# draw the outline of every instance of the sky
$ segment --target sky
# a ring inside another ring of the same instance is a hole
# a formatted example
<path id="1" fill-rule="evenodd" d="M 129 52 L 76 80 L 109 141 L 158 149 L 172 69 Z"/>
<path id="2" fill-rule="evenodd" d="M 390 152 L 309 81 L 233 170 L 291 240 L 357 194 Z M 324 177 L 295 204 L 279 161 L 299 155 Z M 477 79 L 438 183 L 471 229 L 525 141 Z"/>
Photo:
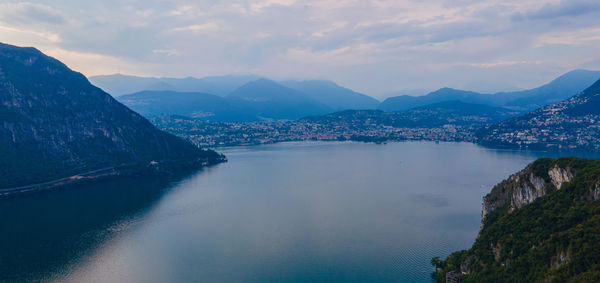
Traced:
<path id="1" fill-rule="evenodd" d="M 71 0 L 35 1 L 0 1 L 0 42 L 23 46 L 33 46 L 88 76 L 119 73 L 143 76 L 194 77 L 233 74 L 242 75 L 251 74 L 277 79 L 329 79 L 347 87 L 380 98 L 400 94 L 418 94 L 444 86 L 486 92 L 531 88 L 547 82 L 561 74 L 576 68 L 600 70 L 600 0 L 431 0 L 383 0 L 371 1 L 349 0 L 269 0 L 187 1 L 111 0 L 93 1 Z"/>

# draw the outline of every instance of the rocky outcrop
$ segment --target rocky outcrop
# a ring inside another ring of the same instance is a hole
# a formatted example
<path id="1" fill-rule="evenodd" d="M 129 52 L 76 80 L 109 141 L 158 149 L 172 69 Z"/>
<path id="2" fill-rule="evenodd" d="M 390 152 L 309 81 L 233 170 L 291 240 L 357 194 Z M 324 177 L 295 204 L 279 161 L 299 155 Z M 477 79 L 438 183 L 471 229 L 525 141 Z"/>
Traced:
<path id="1" fill-rule="evenodd" d="M 562 167 L 557 163 L 547 164 L 540 170 L 540 164 L 534 163 L 529 166 L 525 169 L 513 175 L 492 189 L 491 193 L 484 197 L 482 208 L 482 224 L 487 216 L 496 209 L 508 205 L 509 212 L 520 208 L 533 202 L 537 199 L 543 196 L 552 190 L 559 190 L 565 182 L 571 181 L 574 176 L 574 170 L 568 166 Z M 600 197 L 600 191 L 597 196 Z"/>
<path id="2" fill-rule="evenodd" d="M 571 255 L 567 252 L 561 251 L 563 252 L 559 252 L 556 256 L 551 259 L 550 266 L 555 269 L 560 267 L 570 261 L 571 257 Z"/>
<path id="3" fill-rule="evenodd" d="M 557 165 L 555 165 L 552 169 L 548 171 L 548 174 L 550 178 L 552 183 L 556 189 L 560 189 L 563 183 L 571 181 L 573 178 L 573 172 L 568 168 L 561 168 Z"/>
<path id="4" fill-rule="evenodd" d="M 583 159 L 568 157 L 557 159 L 542 158 L 537 160 L 499 184 L 484 199 L 483 213 L 485 217 L 476 240 L 471 249 L 454 252 L 444 261 L 432 261 L 436 267 L 436 277 L 441 282 L 447 273 L 461 273 L 465 282 L 597 282 L 596 278 L 600 278 L 599 266 L 600 258 L 600 243 L 595 236 L 600 229 L 599 215 L 600 207 L 600 159 Z"/>
<path id="5" fill-rule="evenodd" d="M 531 173 L 528 179 L 521 183 L 521 185 L 514 191 L 512 195 L 511 210 L 517 209 L 531 203 L 536 199 L 542 196 L 546 193 L 546 182 L 542 178 Z"/>

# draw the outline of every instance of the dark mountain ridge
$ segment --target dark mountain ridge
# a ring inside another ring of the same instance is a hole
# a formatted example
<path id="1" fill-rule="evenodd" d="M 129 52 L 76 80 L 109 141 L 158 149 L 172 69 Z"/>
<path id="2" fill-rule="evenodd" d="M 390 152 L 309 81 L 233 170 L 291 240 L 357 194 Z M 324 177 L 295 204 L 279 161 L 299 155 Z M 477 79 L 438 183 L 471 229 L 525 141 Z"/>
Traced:
<path id="1" fill-rule="evenodd" d="M 260 120 L 258 116 L 239 104 L 235 104 L 229 99 L 207 93 L 189 92 L 161 91 L 144 91 L 136 93 L 121 96 L 116 99 L 142 115 L 146 117 L 151 117 L 165 115 L 178 115 L 210 121 L 231 121 L 235 122 L 256 121 Z"/>
<path id="2" fill-rule="evenodd" d="M 568 98 L 579 93 L 594 83 L 600 76 L 600 71 L 578 70 L 573 70 L 560 76 L 549 83 L 534 89 L 511 92 L 503 92 L 492 94 L 486 94 L 449 88 L 443 88 L 423 96 L 403 96 L 391 97 L 382 102 L 378 108 L 388 112 L 401 111 L 416 107 L 443 101 L 454 100 L 460 100 L 464 102 L 505 107 L 522 111 L 530 111 Z"/>
<path id="3" fill-rule="evenodd" d="M 186 92 L 202 93 L 211 94 L 224 97 L 234 92 L 239 88 L 251 82 L 260 80 L 260 77 L 250 75 L 246 76 L 219 76 L 199 78 L 190 77 L 184 78 L 166 78 L 139 77 L 117 74 L 112 75 L 94 76 L 89 79 L 115 97 L 129 94 L 138 93 L 144 91 L 163 91 Z M 288 80 L 275 83 L 287 88 L 283 94 L 287 93 L 291 89 L 297 91 L 319 103 L 333 110 L 356 109 L 375 109 L 379 105 L 379 101 L 371 97 L 340 86 L 333 82 L 322 80 Z M 273 87 L 268 84 L 264 85 L 267 87 Z M 263 91 L 271 91 L 267 89 Z"/>
<path id="4" fill-rule="evenodd" d="M 299 91 L 334 110 L 340 110 L 353 109 L 357 110 L 364 109 L 376 109 L 380 102 L 374 98 L 364 94 L 356 92 L 350 89 L 342 87 L 331 81 L 319 80 L 310 80 L 296 81 L 290 80 L 281 82 L 282 85 Z"/>
<path id="5" fill-rule="evenodd" d="M 600 79 L 581 93 L 561 102 L 546 106 L 532 112 L 483 128 L 477 133 L 480 143 L 492 146 L 513 147 L 543 149 L 551 148 L 566 149 L 600 150 Z"/>
<path id="6" fill-rule="evenodd" d="M 189 165 L 218 162 L 222 157 L 213 151 L 203 150 L 173 135 L 158 130 L 143 117 L 124 106 L 102 90 L 90 84 L 82 74 L 73 71 L 57 60 L 47 56 L 34 48 L 24 48 L 0 43 L 0 169 L 0 188 L 5 188 L 52 180 L 102 168 L 114 168 L 126 164 L 146 167 L 153 161 L 156 166 L 165 165 L 169 162 Z"/>
<path id="7" fill-rule="evenodd" d="M 281 85 L 273 81 L 265 79 L 261 79 L 247 83 L 226 96 L 231 100 L 234 105 L 242 106 L 257 114 L 257 116 L 262 117 L 278 119 L 297 119 L 304 116 L 322 114 L 331 112 L 330 108 L 322 104 L 301 92 Z"/>
<path id="8" fill-rule="evenodd" d="M 159 91 L 144 91 L 118 97 L 118 100 L 134 110 L 148 117 L 164 115 L 178 115 L 210 121 L 244 122 L 251 121 L 290 119 L 296 119 L 308 115 L 331 113 L 331 109 L 301 92 L 284 86 L 272 81 L 264 79 L 259 79 L 248 83 L 241 86 L 225 97 L 218 96 L 205 93 L 191 92 Z"/>
<path id="9" fill-rule="evenodd" d="M 323 124 L 330 124 L 341 123 L 361 125 L 360 124 L 372 123 L 396 127 L 419 128 L 417 127 L 428 128 L 440 127 L 446 125 L 471 126 L 479 126 L 494 123 L 516 116 L 520 112 L 504 108 L 478 104 L 468 103 L 457 100 L 451 100 L 413 108 L 409 110 L 394 112 L 385 112 L 381 110 L 346 110 L 319 116 L 304 117 L 301 121 L 317 122 Z"/>
<path id="10" fill-rule="evenodd" d="M 237 76 L 233 75 L 225 76 L 214 76 L 199 78 L 190 77 L 182 78 L 172 78 L 164 77 L 160 78 L 148 77 L 141 77 L 118 74 L 109 75 L 95 76 L 90 77 L 90 81 L 116 97 L 123 95 L 144 91 L 167 91 L 208 93 L 220 96 L 225 96 L 237 88 L 253 80 L 259 79 L 259 77 L 251 75 L 245 75 Z"/>

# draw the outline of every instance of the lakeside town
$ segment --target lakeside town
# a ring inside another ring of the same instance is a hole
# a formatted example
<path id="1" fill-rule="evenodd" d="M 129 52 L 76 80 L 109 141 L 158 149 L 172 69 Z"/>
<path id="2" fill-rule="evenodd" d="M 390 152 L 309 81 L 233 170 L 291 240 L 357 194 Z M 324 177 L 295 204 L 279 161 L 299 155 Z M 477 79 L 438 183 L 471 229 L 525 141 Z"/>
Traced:
<path id="1" fill-rule="evenodd" d="M 487 115 L 472 116 L 446 115 L 434 111 L 428 112 L 418 111 L 399 113 L 389 113 L 378 111 L 348 111 L 294 120 L 281 120 L 250 122 L 229 122 L 209 121 L 181 116 L 170 116 L 166 115 L 151 117 L 150 121 L 161 129 L 181 137 L 201 147 L 214 147 L 267 144 L 294 141 L 343 141 L 347 140 L 380 143 L 390 141 L 429 141 L 452 142 L 473 142 L 495 147 L 523 148 L 541 150 L 547 149 L 570 150 L 600 150 L 600 115 L 569 115 L 565 111 L 579 102 L 574 98 L 518 117 L 498 122 L 499 117 L 491 117 Z"/>
<path id="2" fill-rule="evenodd" d="M 324 123 L 306 120 L 287 121 L 249 122 L 214 122 L 175 116 L 162 116 L 150 118 L 152 122 L 161 129 L 172 133 L 192 142 L 200 147 L 213 147 L 266 144 L 293 141 L 341 141 L 348 140 L 368 142 L 376 142 L 416 140 L 435 141 L 474 141 L 474 126 L 463 126 L 447 124 L 437 127 L 399 127 L 366 121 L 351 123 L 341 121 Z"/>
<path id="3" fill-rule="evenodd" d="M 600 115 L 593 113 L 599 110 L 591 111 L 587 109 L 582 109 L 580 105 L 588 105 L 589 97 L 576 96 L 570 99 L 551 105 L 542 108 L 518 118 L 510 119 L 495 125 L 483 127 L 481 134 L 477 137 L 480 142 L 487 145 L 537 149 L 582 150 L 600 151 Z"/>

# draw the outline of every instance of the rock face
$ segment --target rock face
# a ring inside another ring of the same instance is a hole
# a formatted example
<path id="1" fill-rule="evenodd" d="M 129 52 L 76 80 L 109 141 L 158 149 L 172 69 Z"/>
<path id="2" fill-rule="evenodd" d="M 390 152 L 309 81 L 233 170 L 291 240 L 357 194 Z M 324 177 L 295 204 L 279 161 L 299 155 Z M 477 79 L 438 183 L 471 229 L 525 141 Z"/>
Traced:
<path id="1" fill-rule="evenodd" d="M 600 183 L 598 183 L 592 193 L 592 198 L 595 200 L 599 200 L 600 198 Z"/>
<path id="2" fill-rule="evenodd" d="M 432 261 L 436 268 L 435 277 L 442 283 L 446 274 L 459 273 L 464 275 L 463 282 L 598 282 L 600 275 L 600 239 L 597 234 L 600 229 L 600 159 L 561 158 L 557 159 L 542 158 L 537 160 L 521 171 L 494 187 L 484 200 L 484 218 L 482 227 L 472 247 L 467 250 L 455 252 L 442 261 L 436 258 Z"/>
<path id="3" fill-rule="evenodd" d="M 90 84 L 82 74 L 73 71 L 57 60 L 47 56 L 36 49 L 0 44 L 0 169 L 0 189 L 56 179 L 103 168 L 134 164 L 147 165 L 152 161 L 159 162 L 214 162 L 222 157 L 217 153 L 200 149 L 181 139 L 157 129 L 144 118 L 129 109 L 98 88 Z"/>
<path id="4" fill-rule="evenodd" d="M 516 209 L 520 208 L 525 205 L 531 203 L 536 199 L 542 196 L 546 193 L 544 180 L 540 177 L 533 174 L 529 174 L 528 180 L 522 182 L 520 186 L 513 192 L 512 199 L 511 208 Z"/>
<path id="5" fill-rule="evenodd" d="M 574 176 L 574 169 L 567 167 L 564 168 L 556 164 L 548 168 L 533 168 L 537 164 L 532 164 L 523 170 L 509 177 L 509 179 L 504 181 L 493 188 L 491 193 L 484 197 L 482 208 L 482 224 L 487 215 L 496 209 L 505 205 L 507 200 L 511 200 L 508 207 L 509 211 L 513 211 L 533 202 L 537 199 L 543 196 L 552 190 L 559 190 L 563 183 L 571 181 Z"/>

